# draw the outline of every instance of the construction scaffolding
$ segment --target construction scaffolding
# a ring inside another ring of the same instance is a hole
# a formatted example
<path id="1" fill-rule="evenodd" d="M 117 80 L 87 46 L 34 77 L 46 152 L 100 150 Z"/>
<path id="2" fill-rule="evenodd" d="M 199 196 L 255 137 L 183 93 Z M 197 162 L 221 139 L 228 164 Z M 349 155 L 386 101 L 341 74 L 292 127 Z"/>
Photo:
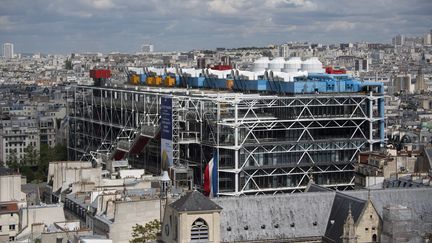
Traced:
<path id="1" fill-rule="evenodd" d="M 160 142 L 161 97 L 169 97 L 172 101 L 172 164 L 168 165 L 171 170 L 179 172 L 174 181 L 175 185 L 189 188 L 196 187 L 200 188 L 203 184 L 203 175 L 206 164 L 217 154 L 218 196 L 236 196 L 244 194 L 281 193 L 303 191 L 311 179 L 316 183 L 326 187 L 342 190 L 354 188 L 354 167 L 358 151 L 378 149 L 384 143 L 383 118 L 383 94 L 371 88 L 364 92 L 321 94 L 298 94 L 291 96 L 260 93 L 249 94 L 236 92 L 179 88 L 162 88 L 126 85 L 118 87 L 73 86 L 69 92 L 68 112 L 70 124 L 70 132 L 68 150 L 69 159 L 88 160 L 98 163 L 111 159 L 119 160 L 127 158 L 134 167 L 145 168 L 148 172 L 160 174 L 164 166 L 161 161 Z"/>

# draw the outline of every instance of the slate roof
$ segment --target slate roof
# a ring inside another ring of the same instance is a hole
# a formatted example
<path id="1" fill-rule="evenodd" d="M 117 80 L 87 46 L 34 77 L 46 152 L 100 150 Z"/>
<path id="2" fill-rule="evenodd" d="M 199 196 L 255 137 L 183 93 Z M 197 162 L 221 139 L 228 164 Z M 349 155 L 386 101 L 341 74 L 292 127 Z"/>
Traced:
<path id="1" fill-rule="evenodd" d="M 420 235 L 432 230 L 432 187 L 423 187 L 425 188 L 391 189 L 352 191 L 339 192 L 324 190 L 326 191 L 291 194 L 269 195 L 234 197 L 223 197 L 210 200 L 197 191 L 189 192 L 184 196 L 169 205 L 180 212 L 191 211 L 220 211 L 220 230 L 222 242 L 268 241 L 299 240 L 327 240 L 339 242 L 343 231 L 343 225 L 347 217 L 350 206 L 355 223 L 367 204 L 368 197 L 382 219 L 383 215 L 383 208 L 388 205 L 401 205 L 411 208 L 415 219 L 414 226 Z M 322 187 L 312 187 L 322 191 Z"/>
<path id="2" fill-rule="evenodd" d="M 424 233 L 428 231 L 430 232 L 432 228 L 432 188 L 428 187 L 424 187 L 420 188 L 411 188 L 403 189 L 399 188 L 380 190 L 371 190 L 370 194 L 371 200 L 381 218 L 383 217 L 383 207 L 389 205 L 401 205 L 412 209 L 415 217 L 418 219 L 415 223 L 414 228 L 417 228 L 420 234 Z M 350 195 L 365 200 L 368 198 L 368 191 L 348 191 L 344 194 Z"/>
<path id="3" fill-rule="evenodd" d="M 0 176 L 9 175 L 15 174 L 14 171 L 8 168 L 2 167 L 0 167 Z"/>
<path id="4" fill-rule="evenodd" d="M 333 204 L 327 226 L 325 236 L 335 242 L 342 242 L 341 237 L 343 233 L 343 226 L 348 215 L 349 208 L 351 208 L 352 215 L 355 223 L 357 221 L 367 203 L 365 200 L 360 199 L 344 194 L 337 192 L 334 199 Z"/>
<path id="5" fill-rule="evenodd" d="M 432 169 L 432 148 L 430 147 L 425 147 L 424 149 L 425 153 L 429 166 L 430 169 Z"/>
<path id="6" fill-rule="evenodd" d="M 314 183 L 309 183 L 305 191 L 306 192 L 330 192 L 335 191 L 329 188 L 324 187 Z"/>
<path id="7" fill-rule="evenodd" d="M 192 192 L 187 192 L 184 196 L 174 202 L 170 204 L 170 206 L 179 212 L 183 212 L 204 211 L 218 211 L 222 210 L 222 207 L 221 207 L 198 191 L 190 191 Z"/>
<path id="8" fill-rule="evenodd" d="M 308 193 L 254 196 L 222 198 L 212 200 L 223 207 L 220 218 L 221 242 L 279 240 L 279 242 L 284 239 L 305 238 L 321 239 L 325 232 L 335 193 L 333 192 L 320 192 L 316 193 Z"/>
<path id="9" fill-rule="evenodd" d="M 29 183 L 21 185 L 21 191 L 27 194 L 30 193 L 39 193 L 38 190 L 42 190 L 40 189 L 46 187 L 46 183 L 44 182 L 36 184 L 34 183 Z"/>
<path id="10" fill-rule="evenodd" d="M 363 191 L 352 191 L 336 192 L 332 191 L 291 194 L 270 195 L 235 197 L 213 199 L 214 202 L 223 207 L 220 218 L 221 242 L 248 241 L 258 241 L 293 239 L 320 239 L 324 237 L 334 239 L 339 243 L 343 230 L 343 225 L 348 214 L 350 204 L 354 221 L 356 221 L 366 205 L 368 198 L 368 191 Z M 414 226 L 419 230 L 420 234 L 432 230 L 432 188 L 423 188 L 370 190 L 370 198 L 381 219 L 384 206 L 391 205 L 401 205 L 409 207 L 413 210 L 415 217 L 419 219 Z M 331 220 L 335 220 L 333 226 L 329 224 Z"/>

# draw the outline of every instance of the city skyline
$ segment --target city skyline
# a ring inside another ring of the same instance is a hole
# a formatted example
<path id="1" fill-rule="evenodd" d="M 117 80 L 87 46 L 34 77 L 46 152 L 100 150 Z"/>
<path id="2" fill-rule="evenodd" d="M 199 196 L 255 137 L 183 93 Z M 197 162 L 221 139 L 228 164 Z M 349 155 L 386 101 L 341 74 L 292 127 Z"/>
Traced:
<path id="1" fill-rule="evenodd" d="M 432 29 L 431 0 L 375 0 L 348 1 L 336 0 L 126 0 L 125 4 L 118 0 L 0 0 L 0 53 L 0 194 L 0 242 L 51 242 L 122 243 L 154 241 L 168 243 L 201 242 L 324 242 L 345 243 L 432 242 Z"/>
<path id="2" fill-rule="evenodd" d="M 272 43 L 278 44 L 288 41 L 306 41 L 326 43 L 356 42 L 360 41 L 390 43 L 393 36 L 400 34 L 411 36 L 416 35 L 420 36 L 430 31 L 432 24 L 430 13 L 432 9 L 432 1 L 418 0 L 413 2 L 384 0 L 378 1 L 347 2 L 336 0 L 323 2 L 314 0 L 229 1 L 223 0 L 201 1 L 189 0 L 185 1 L 169 0 L 161 2 L 157 1 L 131 1 L 123 2 L 115 0 L 81 0 L 76 2 L 39 0 L 28 3 L 21 1 L 11 1 L 5 0 L 0 11 L 0 43 L 13 42 L 18 53 L 30 52 L 55 53 L 64 54 L 72 52 L 117 52 L 133 53 L 138 52 L 142 43 L 153 43 L 156 51 L 164 51 L 202 49 L 213 49 L 218 47 L 265 46 Z"/>

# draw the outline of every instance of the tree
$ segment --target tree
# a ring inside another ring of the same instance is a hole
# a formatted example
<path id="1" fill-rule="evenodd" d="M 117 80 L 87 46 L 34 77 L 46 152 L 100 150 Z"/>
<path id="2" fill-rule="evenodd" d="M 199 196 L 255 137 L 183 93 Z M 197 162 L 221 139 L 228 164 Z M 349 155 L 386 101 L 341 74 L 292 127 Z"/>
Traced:
<path id="1" fill-rule="evenodd" d="M 16 150 L 12 150 L 9 154 L 7 159 L 6 163 L 7 167 L 16 171 L 19 169 L 19 161 L 18 159 Z"/>
<path id="2" fill-rule="evenodd" d="M 133 239 L 129 241 L 131 242 L 129 243 L 143 243 L 153 241 L 155 241 L 158 233 L 160 232 L 161 228 L 161 224 L 159 220 L 156 219 L 147 223 L 143 226 L 143 225 L 136 224 L 132 229 L 133 229 L 132 234 Z"/>
<path id="3" fill-rule="evenodd" d="M 67 150 L 66 146 L 60 145 L 56 145 L 53 149 L 46 144 L 41 144 L 39 152 L 31 145 L 25 148 L 24 152 L 25 152 L 20 164 L 15 150 L 12 151 L 9 156 L 7 162 L 8 167 L 15 170 L 19 170 L 20 173 L 26 177 L 29 182 L 39 182 L 46 181 L 46 179 L 48 172 L 49 163 L 55 161 L 62 161 L 67 160 Z"/>
<path id="4" fill-rule="evenodd" d="M 54 153 L 55 161 L 63 161 L 67 160 L 67 147 L 63 145 L 59 144 L 58 144 L 56 145 L 55 145 L 53 149 L 54 149 Z"/>
<path id="5" fill-rule="evenodd" d="M 273 56 L 270 50 L 264 50 L 262 51 L 261 52 L 262 56 L 267 57 L 273 57 Z"/>
<path id="6" fill-rule="evenodd" d="M 67 160 L 67 150 L 66 146 L 58 144 L 53 148 L 50 147 L 46 144 L 41 144 L 40 149 L 39 160 L 37 172 L 37 178 L 45 182 L 48 171 L 49 163 L 55 161 L 63 161 Z"/>
<path id="7" fill-rule="evenodd" d="M 72 65 L 72 61 L 68 59 L 65 61 L 65 69 L 68 70 L 72 70 L 73 66 Z"/>
<path id="8" fill-rule="evenodd" d="M 24 157 L 22 162 L 21 163 L 21 164 L 26 165 L 35 165 L 38 163 L 39 159 L 39 154 L 37 150 L 31 144 L 24 149 Z"/>

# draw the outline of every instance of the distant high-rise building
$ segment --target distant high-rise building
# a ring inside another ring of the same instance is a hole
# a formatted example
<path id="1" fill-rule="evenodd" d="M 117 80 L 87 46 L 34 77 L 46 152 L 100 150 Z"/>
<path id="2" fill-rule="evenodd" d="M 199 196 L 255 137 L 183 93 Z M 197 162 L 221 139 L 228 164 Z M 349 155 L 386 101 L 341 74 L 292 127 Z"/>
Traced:
<path id="1" fill-rule="evenodd" d="M 401 75 L 396 75 L 396 77 L 393 77 L 393 82 L 394 92 L 398 92 L 403 91 L 410 94 L 414 93 L 415 88 L 415 84 L 412 84 L 412 81 L 411 74 L 399 74 Z"/>
<path id="2" fill-rule="evenodd" d="M 281 57 L 285 57 L 285 58 L 290 56 L 289 45 L 287 44 L 283 44 L 279 46 L 279 56 Z"/>
<path id="3" fill-rule="evenodd" d="M 392 41 L 394 46 L 403 46 L 405 43 L 405 36 L 403 35 L 398 35 L 392 39 L 394 40 Z"/>
<path id="4" fill-rule="evenodd" d="M 426 45 L 431 45 L 432 43 L 432 33 L 428 33 L 424 36 L 424 40 L 423 44 Z"/>
<path id="5" fill-rule="evenodd" d="M 416 78 L 415 89 L 416 92 L 421 92 L 426 90 L 426 87 L 424 77 L 423 70 L 420 68 L 418 71 Z"/>
<path id="6" fill-rule="evenodd" d="M 12 43 L 4 43 L 3 46 L 3 56 L 6 58 L 13 58 L 14 56 L 14 47 Z"/>
<path id="7" fill-rule="evenodd" d="M 206 68 L 206 59 L 203 57 L 199 57 L 197 60 L 197 68 L 200 69 Z"/>
<path id="8" fill-rule="evenodd" d="M 141 51 L 144 53 L 152 53 L 154 50 L 154 46 L 151 44 L 143 44 L 141 48 Z"/>
<path id="9" fill-rule="evenodd" d="M 356 59 L 354 65 L 355 63 L 354 67 L 355 65 L 355 71 L 366 72 L 370 71 L 369 70 L 369 63 L 368 59 Z"/>
<path id="10" fill-rule="evenodd" d="M 230 56 L 222 56 L 221 59 L 221 64 L 224 65 L 231 65 L 231 60 Z"/>

